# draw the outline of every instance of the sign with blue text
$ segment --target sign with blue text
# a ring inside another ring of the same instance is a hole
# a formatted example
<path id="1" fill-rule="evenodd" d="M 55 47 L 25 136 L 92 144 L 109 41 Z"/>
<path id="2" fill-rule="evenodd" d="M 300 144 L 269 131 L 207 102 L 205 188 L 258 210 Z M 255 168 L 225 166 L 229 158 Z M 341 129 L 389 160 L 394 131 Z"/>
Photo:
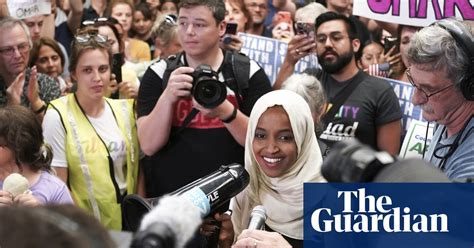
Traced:
<path id="1" fill-rule="evenodd" d="M 243 45 L 240 51 L 241 52 L 257 62 L 262 67 L 269 78 L 272 85 L 273 85 L 280 69 L 280 67 L 283 62 L 287 52 L 288 43 L 279 40 L 251 34 L 239 33 L 239 37 L 243 40 Z M 315 54 L 311 54 L 301 59 L 296 63 L 294 72 L 301 73 L 307 68 L 314 68 L 318 67 L 317 58 Z"/>
<path id="2" fill-rule="evenodd" d="M 416 120 L 425 122 L 422 116 L 422 110 L 419 106 L 415 106 L 411 101 L 414 92 L 414 88 L 411 84 L 401 81 L 393 79 L 387 78 L 381 78 L 388 81 L 392 86 L 396 95 L 397 95 L 403 116 L 402 117 L 402 133 L 406 133 L 409 127 L 412 120 Z"/>
<path id="3" fill-rule="evenodd" d="M 304 183 L 304 247 L 352 247 L 363 248 L 382 247 L 386 248 L 397 247 L 443 247 L 472 248 L 474 244 L 474 215 L 472 211 L 474 207 L 474 184 L 448 183 L 370 183 L 362 184 L 320 183 Z"/>

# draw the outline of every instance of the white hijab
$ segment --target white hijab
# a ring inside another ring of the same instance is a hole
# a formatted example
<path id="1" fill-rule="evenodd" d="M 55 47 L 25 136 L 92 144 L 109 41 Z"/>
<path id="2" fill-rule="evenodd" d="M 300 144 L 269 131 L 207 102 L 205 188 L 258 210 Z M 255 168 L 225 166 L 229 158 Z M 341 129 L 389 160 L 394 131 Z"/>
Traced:
<path id="1" fill-rule="evenodd" d="M 310 109 L 306 101 L 299 94 L 286 90 L 278 90 L 267 93 L 257 101 L 250 115 L 246 137 L 245 150 L 245 167 L 250 175 L 250 184 L 245 190 L 235 197 L 231 204 L 233 211 L 232 219 L 236 236 L 247 227 L 251 211 L 257 205 L 264 205 L 267 211 L 267 225 L 274 230 L 290 238 L 303 240 L 303 182 L 324 182 L 321 171 L 322 158 L 314 130 L 314 124 Z M 256 161 L 252 146 L 255 130 L 260 117 L 267 109 L 274 106 L 282 106 L 288 115 L 297 147 L 297 159 L 294 165 L 280 177 L 273 178 L 267 177 Z"/>

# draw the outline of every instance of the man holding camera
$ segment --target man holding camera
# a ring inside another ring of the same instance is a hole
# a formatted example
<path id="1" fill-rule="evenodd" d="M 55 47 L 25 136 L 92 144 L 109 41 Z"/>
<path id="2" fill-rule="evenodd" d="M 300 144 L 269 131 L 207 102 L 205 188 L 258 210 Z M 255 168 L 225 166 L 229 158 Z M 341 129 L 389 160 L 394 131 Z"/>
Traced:
<path id="1" fill-rule="evenodd" d="M 177 55 L 175 59 L 162 60 L 150 66 L 142 79 L 138 97 L 138 135 L 142 150 L 149 156 L 145 170 L 147 197 L 159 196 L 173 191 L 194 180 L 215 171 L 219 166 L 235 162 L 243 164 L 243 148 L 250 111 L 258 98 L 271 90 L 270 82 L 264 72 L 255 61 L 250 61 L 248 67 L 248 75 L 235 75 L 235 79 L 244 76 L 249 80 L 246 88 L 238 83 L 236 88 L 225 83 L 224 97 L 222 102 L 212 102 L 219 97 L 220 85 L 228 79 L 224 75 L 224 66 L 231 61 L 225 59 L 229 52 L 219 48 L 219 40 L 225 31 L 225 6 L 221 0 L 183 0 L 179 4 L 178 35 L 184 52 Z M 234 75 L 240 72 L 238 65 L 231 64 Z M 171 63 L 178 63 L 177 68 L 170 72 L 169 67 Z M 193 116 L 194 109 L 199 111 Z M 206 65 L 210 66 L 210 73 Z"/>

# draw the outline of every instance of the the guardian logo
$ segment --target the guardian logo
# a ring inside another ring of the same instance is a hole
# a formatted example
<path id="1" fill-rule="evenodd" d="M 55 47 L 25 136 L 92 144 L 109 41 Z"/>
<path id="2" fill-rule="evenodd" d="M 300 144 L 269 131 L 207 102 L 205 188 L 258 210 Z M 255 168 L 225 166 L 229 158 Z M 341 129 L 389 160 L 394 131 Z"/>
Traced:
<path id="1" fill-rule="evenodd" d="M 428 215 L 417 213 L 411 213 L 410 207 L 392 207 L 392 200 L 389 196 L 383 195 L 377 198 L 372 195 L 366 195 L 365 188 L 361 188 L 356 191 L 337 191 L 337 197 L 343 201 L 343 209 L 341 214 L 332 213 L 331 209 L 327 208 L 320 208 L 315 210 L 311 216 L 311 225 L 314 230 L 318 232 L 336 232 L 340 233 L 349 232 L 363 233 L 374 232 L 388 232 L 392 233 L 403 232 L 408 233 L 413 232 L 417 233 L 440 232 L 449 232 L 448 227 L 448 216 L 445 214 L 432 214 Z M 358 206 L 353 206 L 353 201 L 358 203 Z"/>

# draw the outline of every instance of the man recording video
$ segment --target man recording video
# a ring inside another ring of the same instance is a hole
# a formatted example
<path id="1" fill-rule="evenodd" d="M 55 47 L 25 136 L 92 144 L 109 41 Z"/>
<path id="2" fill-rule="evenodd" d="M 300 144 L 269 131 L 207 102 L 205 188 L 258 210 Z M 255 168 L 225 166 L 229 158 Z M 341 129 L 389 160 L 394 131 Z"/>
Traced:
<path id="1" fill-rule="evenodd" d="M 215 170 L 221 165 L 237 162 L 243 164 L 243 144 L 245 139 L 248 117 L 255 102 L 260 96 L 271 90 L 270 82 L 264 72 L 257 63 L 240 54 L 224 51 L 219 48 L 219 39 L 225 33 L 225 4 L 219 0 L 184 0 L 179 4 L 178 35 L 184 51 L 175 57 L 160 61 L 150 66 L 144 76 L 140 87 L 138 99 L 138 134 L 142 150 L 149 156 L 145 170 L 147 197 L 156 197 L 174 191 L 182 186 Z"/>

